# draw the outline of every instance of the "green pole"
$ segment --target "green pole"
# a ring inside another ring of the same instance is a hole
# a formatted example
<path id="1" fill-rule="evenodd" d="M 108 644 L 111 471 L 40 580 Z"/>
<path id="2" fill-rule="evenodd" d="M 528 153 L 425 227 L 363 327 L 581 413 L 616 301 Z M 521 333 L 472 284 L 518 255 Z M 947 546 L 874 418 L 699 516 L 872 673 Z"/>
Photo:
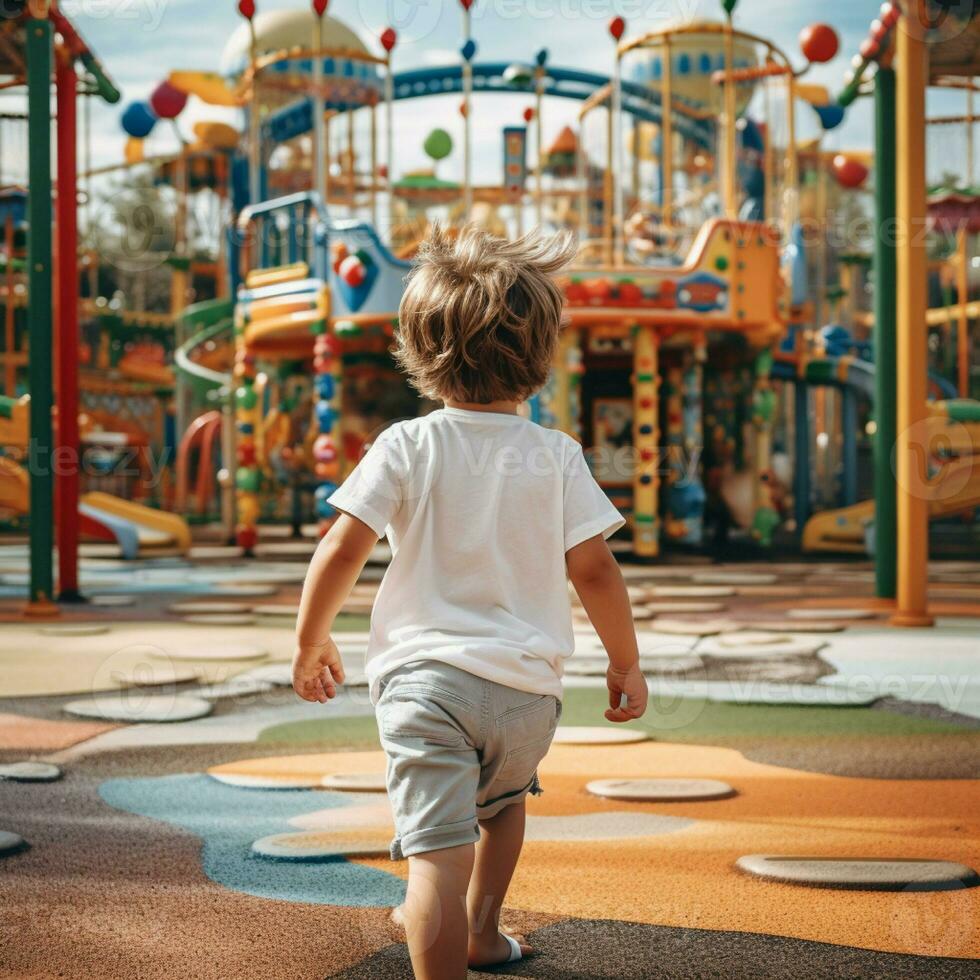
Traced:
<path id="1" fill-rule="evenodd" d="M 897 229 L 896 216 L 896 85 L 894 69 L 879 66 L 875 80 L 875 189 L 876 231 L 874 251 L 875 288 L 874 294 L 875 408 L 876 431 L 874 442 L 875 528 L 875 562 L 876 596 L 884 598 L 895 598 L 897 584 L 897 490 L 892 458 L 897 438 L 897 314 L 896 303 L 897 285 L 896 262 Z"/>
<path id="2" fill-rule="evenodd" d="M 46 19 L 27 20 L 26 43 L 29 125 L 28 279 L 29 299 L 29 333 L 30 437 L 28 462 L 30 478 L 30 602 L 35 605 L 50 602 L 53 594 L 52 550 L 53 546 L 52 393 L 52 205 L 50 84 L 52 69 L 52 38 L 50 22 Z"/>

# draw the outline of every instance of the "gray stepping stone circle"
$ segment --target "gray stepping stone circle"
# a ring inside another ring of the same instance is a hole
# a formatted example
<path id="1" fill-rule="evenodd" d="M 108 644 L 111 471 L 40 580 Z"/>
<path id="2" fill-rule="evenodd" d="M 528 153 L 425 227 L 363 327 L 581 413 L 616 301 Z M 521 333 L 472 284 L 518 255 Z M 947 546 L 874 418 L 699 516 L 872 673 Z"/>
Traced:
<path id="1" fill-rule="evenodd" d="M 218 772 L 209 772 L 208 775 L 214 780 L 233 787 L 251 789 L 280 790 L 301 790 L 316 788 L 320 785 L 319 777 L 285 774 L 281 776 L 255 775 L 246 773 Z"/>
<path id="2" fill-rule="evenodd" d="M 628 801 L 672 802 L 713 800 L 726 798 L 735 795 L 735 790 L 728 784 L 719 780 L 682 778 L 659 778 L 655 779 L 611 779 L 590 781 L 586 786 L 586 790 L 593 795 L 609 799 Z"/>
<path id="3" fill-rule="evenodd" d="M 275 686 L 271 681 L 256 677 L 245 675 L 231 678 L 221 682 L 201 687 L 192 692 L 194 696 L 209 699 L 216 699 L 234 697 L 241 697 L 268 692 Z"/>
<path id="4" fill-rule="evenodd" d="M 257 621 L 257 616 L 247 613 L 236 614 L 232 613 L 214 613 L 212 614 L 198 614 L 181 617 L 183 622 L 200 625 L 227 626 L 235 626 L 254 625 Z"/>
<path id="5" fill-rule="evenodd" d="M 558 726 L 553 739 L 554 744 L 579 745 L 602 745 L 639 743 L 649 741 L 650 737 L 647 733 L 635 729 L 621 728 L 615 728 L 611 726 Z"/>
<path id="6" fill-rule="evenodd" d="M 645 608 L 649 611 L 656 614 L 713 613 L 720 612 L 728 608 L 724 602 L 702 601 L 664 600 L 666 601 L 650 601 L 645 604 Z"/>
<path id="7" fill-rule="evenodd" d="M 48 782 L 56 780 L 61 777 L 62 771 L 58 766 L 48 763 L 29 761 L 22 761 L 0 765 L 0 780 L 6 780 L 20 782 Z"/>
<path id="8" fill-rule="evenodd" d="M 106 624 L 94 623 L 78 623 L 74 624 L 59 624 L 39 627 L 39 632 L 45 635 L 52 636 L 78 637 L 104 634 L 109 632 L 109 628 Z"/>
<path id="9" fill-rule="evenodd" d="M 235 602 L 186 601 L 172 604 L 168 607 L 168 611 L 174 613 L 185 616 L 194 615 L 228 614 L 244 614 L 252 612 L 252 608 L 250 604 Z"/>
<path id="10" fill-rule="evenodd" d="M 786 614 L 790 619 L 831 620 L 859 620 L 875 618 L 876 614 L 874 610 L 855 608 L 801 608 L 788 610 Z"/>
<path id="11" fill-rule="evenodd" d="M 387 788 L 385 773 L 360 773 L 332 774 L 325 776 L 319 784 L 325 789 L 343 792 L 386 792 Z"/>
<path id="12" fill-rule="evenodd" d="M 319 861 L 351 856 L 372 857 L 391 857 L 389 852 L 391 833 L 388 829 L 364 832 L 321 832 L 313 831 L 286 833 L 267 836 L 254 842 L 251 847 L 252 853 L 259 857 L 276 860 L 307 861 Z"/>
<path id="13" fill-rule="evenodd" d="M 237 596 L 245 598 L 252 597 L 264 597 L 276 594 L 279 590 L 277 586 L 260 584 L 228 582 L 214 588 L 211 594 L 221 596 Z"/>
<path id="14" fill-rule="evenodd" d="M 19 835 L 12 832 L 0 830 L 0 856 L 6 856 L 17 852 L 27 847 L 27 842 Z"/>
<path id="15" fill-rule="evenodd" d="M 292 667 L 290 663 L 272 663 L 251 669 L 246 674 L 236 675 L 243 678 L 247 677 L 260 682 L 265 682 L 277 687 L 292 687 Z"/>
<path id="16" fill-rule="evenodd" d="M 88 598 L 91 605 L 99 607 L 121 607 L 134 605 L 136 602 L 136 597 L 132 595 L 120 594 L 106 594 L 102 595 L 93 595 Z"/>
<path id="17" fill-rule="evenodd" d="M 105 693 L 91 699 L 73 701 L 64 705 L 63 710 L 70 715 L 77 717 L 127 723 L 166 723 L 193 720 L 210 714 L 213 708 L 212 703 L 199 697 L 185 696 L 135 694 L 131 691 Z"/>
<path id="18" fill-rule="evenodd" d="M 263 659 L 268 655 L 266 650 L 249 644 L 229 643 L 216 643 L 208 646 L 202 643 L 193 646 L 179 647 L 165 649 L 147 648 L 148 655 L 165 659 L 182 660 L 221 661 L 238 660 L 254 660 Z"/>
<path id="19" fill-rule="evenodd" d="M 920 891 L 947 890 L 980 884 L 980 878 L 974 870 L 962 864 L 940 860 L 861 858 L 834 858 L 756 854 L 740 857 L 735 865 L 745 873 L 768 880 L 820 887 L 865 890 Z"/>

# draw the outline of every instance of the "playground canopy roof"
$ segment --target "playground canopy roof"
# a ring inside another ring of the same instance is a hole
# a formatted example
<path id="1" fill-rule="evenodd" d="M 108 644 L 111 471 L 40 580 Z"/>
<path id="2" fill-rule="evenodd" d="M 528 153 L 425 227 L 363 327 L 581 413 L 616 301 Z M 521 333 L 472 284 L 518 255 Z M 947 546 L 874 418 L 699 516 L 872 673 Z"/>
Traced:
<path id="1" fill-rule="evenodd" d="M 938 38 L 930 43 L 930 72 L 934 79 L 945 76 L 973 77 L 980 74 L 980 15 L 974 13 L 968 21 L 957 20 L 951 17 L 942 23 L 935 32 Z"/>

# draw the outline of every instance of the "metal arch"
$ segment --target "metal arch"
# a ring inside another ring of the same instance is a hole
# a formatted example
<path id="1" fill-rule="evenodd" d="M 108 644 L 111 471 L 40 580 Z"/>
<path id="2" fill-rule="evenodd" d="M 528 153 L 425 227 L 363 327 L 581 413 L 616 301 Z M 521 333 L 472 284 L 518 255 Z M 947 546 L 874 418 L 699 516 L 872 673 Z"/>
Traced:
<path id="1" fill-rule="evenodd" d="M 462 66 L 457 64 L 409 70 L 395 74 L 393 78 L 394 97 L 396 101 L 437 95 L 462 92 Z M 583 101 L 610 82 L 609 77 L 584 71 L 546 66 L 546 95 Z M 263 125 L 263 138 L 277 143 L 307 133 L 312 125 L 312 100 L 305 99 L 285 107 L 270 115 Z M 637 83 L 623 80 L 622 85 L 622 109 L 639 120 L 660 124 L 662 116 L 660 93 Z M 516 86 L 505 81 L 503 77 L 511 63 L 497 62 L 473 64 L 473 87 L 475 91 L 508 94 L 532 93 L 531 87 Z M 710 146 L 712 138 L 711 121 L 694 119 L 682 114 L 675 114 L 674 129 L 702 147 Z"/>

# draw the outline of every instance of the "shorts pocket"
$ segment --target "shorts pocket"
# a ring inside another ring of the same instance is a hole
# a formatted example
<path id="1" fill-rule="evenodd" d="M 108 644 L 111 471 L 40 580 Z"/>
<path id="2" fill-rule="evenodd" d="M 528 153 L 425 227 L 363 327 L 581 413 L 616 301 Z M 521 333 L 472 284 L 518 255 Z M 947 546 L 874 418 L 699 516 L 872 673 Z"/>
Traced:
<path id="1" fill-rule="evenodd" d="M 464 736 L 447 712 L 433 702 L 400 697 L 403 692 L 396 692 L 394 696 L 379 702 L 376 712 L 379 729 L 383 738 L 392 740 L 409 739 L 418 739 L 429 745 L 451 748 L 461 747 L 464 743 Z"/>
<path id="2" fill-rule="evenodd" d="M 551 696 L 546 696 L 534 704 L 534 710 L 525 710 L 518 714 L 507 713 L 498 720 L 498 725 L 504 729 L 506 717 L 505 739 L 506 751 L 503 763 L 497 774 L 496 780 L 504 784 L 525 785 L 532 779 L 537 766 L 550 747 L 558 719 L 557 700 Z"/>

